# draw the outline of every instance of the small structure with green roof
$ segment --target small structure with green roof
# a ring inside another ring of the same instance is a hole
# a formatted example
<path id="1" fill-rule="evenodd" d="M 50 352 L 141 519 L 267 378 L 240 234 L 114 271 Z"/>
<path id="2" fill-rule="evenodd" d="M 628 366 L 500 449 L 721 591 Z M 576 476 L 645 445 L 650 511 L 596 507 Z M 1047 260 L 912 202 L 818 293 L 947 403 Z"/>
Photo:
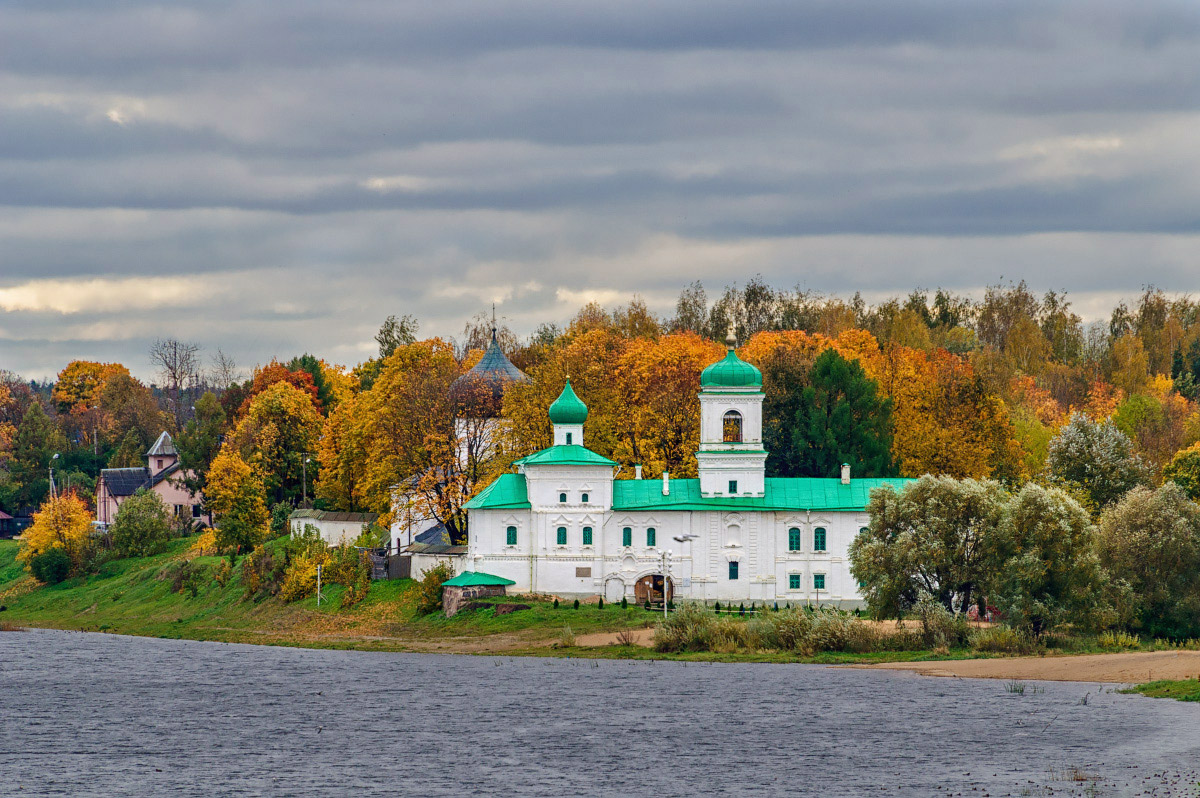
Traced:
<path id="1" fill-rule="evenodd" d="M 474 599 L 490 596 L 505 595 L 507 587 L 516 584 L 513 580 L 487 573 L 470 571 L 465 571 L 443 583 L 443 593 L 442 598 L 444 614 L 448 617 L 452 617 L 468 602 Z"/>
<path id="2" fill-rule="evenodd" d="M 700 397 L 701 417 L 696 477 L 680 479 L 664 472 L 645 480 L 640 466 L 633 473 L 585 446 L 584 433 L 589 410 L 568 379 L 547 412 L 553 428 L 552 445 L 515 461 L 513 472 L 501 475 L 467 503 L 470 531 L 465 567 L 513 581 L 518 590 L 581 598 L 601 594 L 606 601 L 662 599 L 664 591 L 684 599 L 733 603 L 817 603 L 848 607 L 863 605 L 847 561 L 850 542 L 869 521 L 866 509 L 872 490 L 901 488 L 910 481 L 897 478 L 851 478 L 851 466 L 822 478 L 767 478 L 765 472 L 766 453 L 762 438 L 762 374 L 738 356 L 731 330 L 724 358 L 702 370 Z M 663 551 L 670 551 L 665 574 Z"/>

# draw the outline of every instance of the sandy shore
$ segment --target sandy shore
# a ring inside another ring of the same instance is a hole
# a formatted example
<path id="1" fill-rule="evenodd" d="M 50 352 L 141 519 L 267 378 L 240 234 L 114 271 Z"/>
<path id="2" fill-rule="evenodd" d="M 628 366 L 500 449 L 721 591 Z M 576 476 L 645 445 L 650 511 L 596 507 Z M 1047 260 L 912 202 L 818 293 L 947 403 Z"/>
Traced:
<path id="1" fill-rule="evenodd" d="M 1061 681 L 1080 681 L 1106 683 L 1141 683 L 1163 679 L 1177 680 L 1200 677 L 1200 651 L 1161 651 L 1157 652 L 1130 652 L 1106 654 L 916 662 L 904 662 L 846 666 L 860 668 L 906 670 L 928 676 Z"/>

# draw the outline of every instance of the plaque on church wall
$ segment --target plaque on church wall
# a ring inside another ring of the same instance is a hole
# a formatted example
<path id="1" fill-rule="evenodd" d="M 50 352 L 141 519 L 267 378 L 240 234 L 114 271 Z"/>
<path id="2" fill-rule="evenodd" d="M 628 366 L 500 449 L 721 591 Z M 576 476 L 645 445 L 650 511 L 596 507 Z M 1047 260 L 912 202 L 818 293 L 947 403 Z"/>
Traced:
<path id="1" fill-rule="evenodd" d="M 592 573 L 591 567 L 576 567 L 576 577 L 591 577 Z"/>

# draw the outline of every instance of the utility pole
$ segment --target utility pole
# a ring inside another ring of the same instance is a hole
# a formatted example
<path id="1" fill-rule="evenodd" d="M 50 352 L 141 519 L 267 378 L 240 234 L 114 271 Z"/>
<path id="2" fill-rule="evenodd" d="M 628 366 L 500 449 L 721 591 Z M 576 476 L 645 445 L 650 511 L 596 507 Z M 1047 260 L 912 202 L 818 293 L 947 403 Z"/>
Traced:
<path id="1" fill-rule="evenodd" d="M 316 603 L 319 608 L 322 598 L 321 586 L 322 578 L 322 566 L 318 565 L 316 569 L 317 579 Z"/>
<path id="2" fill-rule="evenodd" d="M 669 569 L 670 551 L 665 549 L 662 551 L 663 589 L 663 603 L 664 619 L 668 618 L 668 592 L 670 580 L 669 577 Z"/>

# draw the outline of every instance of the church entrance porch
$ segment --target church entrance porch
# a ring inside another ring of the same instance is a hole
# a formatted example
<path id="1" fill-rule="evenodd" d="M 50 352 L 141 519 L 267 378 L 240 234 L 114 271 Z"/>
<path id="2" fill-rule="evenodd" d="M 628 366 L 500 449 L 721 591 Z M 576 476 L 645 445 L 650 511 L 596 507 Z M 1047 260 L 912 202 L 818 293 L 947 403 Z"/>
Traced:
<path id="1" fill-rule="evenodd" d="M 638 579 L 634 586 L 635 601 L 640 604 L 647 602 L 663 603 L 663 574 L 650 574 Z M 673 600 L 674 594 L 674 580 L 670 578 L 667 582 L 667 601 Z"/>

